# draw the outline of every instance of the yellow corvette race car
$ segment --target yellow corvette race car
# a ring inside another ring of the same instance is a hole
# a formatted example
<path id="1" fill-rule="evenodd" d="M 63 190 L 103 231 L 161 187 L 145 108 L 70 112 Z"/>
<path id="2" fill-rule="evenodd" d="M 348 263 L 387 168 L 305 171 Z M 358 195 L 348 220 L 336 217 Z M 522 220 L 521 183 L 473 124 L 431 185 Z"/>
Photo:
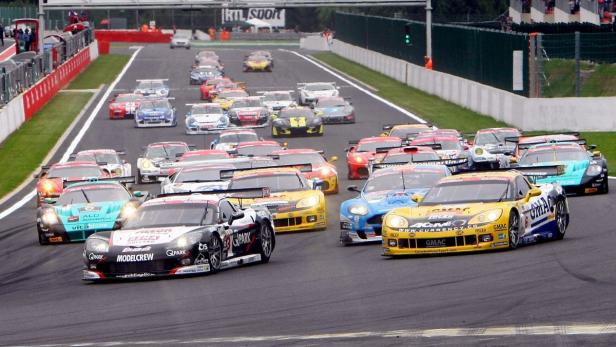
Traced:
<path id="1" fill-rule="evenodd" d="M 250 96 L 244 89 L 238 88 L 236 89 L 227 89 L 220 92 L 213 98 L 212 102 L 219 104 L 222 109 L 226 111 L 231 107 L 233 103 L 236 98 L 244 98 Z"/>
<path id="2" fill-rule="evenodd" d="M 569 221 L 569 210 L 566 196 L 561 186 L 557 184 L 533 185 L 525 176 L 536 178 L 562 171 L 562 167 L 548 166 L 525 171 L 517 170 L 462 174 L 443 178 L 422 197 L 412 196 L 419 206 L 393 209 L 384 216 L 382 234 L 383 255 L 389 256 L 467 252 L 490 250 L 506 248 L 515 249 L 521 244 L 533 243 L 541 240 L 560 239 L 564 237 Z"/>
<path id="3" fill-rule="evenodd" d="M 286 232 L 310 230 L 322 230 L 326 228 L 326 206 L 324 194 L 320 189 L 321 181 L 308 181 L 301 172 L 312 172 L 311 164 L 303 164 L 301 165 L 268 167 L 256 169 L 225 170 L 221 171 L 221 178 L 225 179 L 232 176 L 229 189 L 248 189 L 264 187 L 269 188 L 270 193 L 268 197 L 252 199 L 244 199 L 240 202 L 254 207 L 261 206 L 266 207 L 272 214 L 275 232 Z"/>
<path id="4" fill-rule="evenodd" d="M 246 57 L 243 63 L 243 72 L 256 71 L 264 71 L 271 72 L 273 67 L 273 62 L 270 55 L 269 57 L 263 54 L 259 53 L 255 53 Z"/>

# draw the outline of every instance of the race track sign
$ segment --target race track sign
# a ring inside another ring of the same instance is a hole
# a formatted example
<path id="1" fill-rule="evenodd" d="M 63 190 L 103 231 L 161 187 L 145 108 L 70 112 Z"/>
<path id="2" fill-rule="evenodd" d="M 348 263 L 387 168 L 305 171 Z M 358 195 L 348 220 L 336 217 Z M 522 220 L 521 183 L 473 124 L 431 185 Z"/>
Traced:
<path id="1" fill-rule="evenodd" d="M 250 8 L 246 9 L 223 9 L 222 14 L 222 19 L 223 23 L 234 21 L 244 21 L 255 18 L 262 20 L 268 23 L 273 27 L 285 27 L 285 9 L 269 8 Z"/>

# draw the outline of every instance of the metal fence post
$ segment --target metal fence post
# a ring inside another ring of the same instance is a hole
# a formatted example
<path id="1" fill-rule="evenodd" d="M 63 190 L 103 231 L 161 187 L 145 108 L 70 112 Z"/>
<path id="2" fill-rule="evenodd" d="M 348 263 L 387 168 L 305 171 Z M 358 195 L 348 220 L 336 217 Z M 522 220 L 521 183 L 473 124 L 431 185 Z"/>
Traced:
<path id="1" fill-rule="evenodd" d="M 575 35 L 575 93 L 576 97 L 580 97 L 581 83 L 581 76 L 580 55 L 581 55 L 580 48 L 580 32 L 576 30 Z"/>
<path id="2" fill-rule="evenodd" d="M 535 97 L 536 95 L 536 38 L 537 34 L 532 32 L 529 36 L 529 93 L 529 97 Z"/>
<path id="3" fill-rule="evenodd" d="M 543 34 L 539 33 L 537 36 L 537 80 L 537 88 L 536 92 L 538 97 L 542 97 L 543 93 L 544 81 L 546 80 L 544 72 L 544 67 L 543 46 L 542 42 Z"/>

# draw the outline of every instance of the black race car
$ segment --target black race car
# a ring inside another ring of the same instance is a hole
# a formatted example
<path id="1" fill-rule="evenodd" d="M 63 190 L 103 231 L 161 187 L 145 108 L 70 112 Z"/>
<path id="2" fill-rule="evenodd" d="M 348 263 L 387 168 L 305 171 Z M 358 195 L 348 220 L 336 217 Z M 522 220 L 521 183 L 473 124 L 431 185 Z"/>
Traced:
<path id="1" fill-rule="evenodd" d="M 242 208 L 230 202 L 229 199 L 264 197 L 269 195 L 268 189 L 255 189 L 212 191 L 202 194 L 190 192 L 162 195 L 141 205 L 134 213 L 123 220 L 121 230 L 96 233 L 87 238 L 83 254 L 85 265 L 83 280 L 97 281 L 109 279 L 188 275 L 212 272 L 247 263 L 258 262 L 267 263 L 275 246 L 275 236 L 271 215 L 266 208 Z"/>
<path id="2" fill-rule="evenodd" d="M 312 136 L 322 136 L 324 132 L 324 127 L 322 118 L 314 113 L 310 108 L 301 106 L 284 108 L 278 115 L 272 115 L 272 128 L 271 133 L 273 137 L 299 135 Z"/>

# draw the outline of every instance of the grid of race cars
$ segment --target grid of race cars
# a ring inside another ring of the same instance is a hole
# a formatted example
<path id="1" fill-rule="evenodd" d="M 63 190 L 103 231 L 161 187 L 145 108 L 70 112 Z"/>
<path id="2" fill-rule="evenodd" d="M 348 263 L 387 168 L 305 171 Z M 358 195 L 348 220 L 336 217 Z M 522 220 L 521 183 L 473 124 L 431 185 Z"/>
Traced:
<path id="1" fill-rule="evenodd" d="M 355 111 L 350 100 L 343 97 L 334 82 L 299 83 L 296 90 L 262 91 L 250 96 L 246 84 L 225 76 L 222 62 L 214 51 L 199 51 L 188 82 L 199 86 L 199 101 L 189 105 L 191 110 L 179 120 L 165 79 L 138 80 L 132 93 L 117 94 L 109 103 L 109 120 L 129 119 L 138 128 L 184 126 L 188 135 L 217 134 L 209 148 L 197 148 L 181 141 L 154 142 L 145 147 L 135 166 L 122 159 L 123 150 L 87 149 L 71 155 L 71 161 L 43 167 L 37 178 L 37 234 L 40 245 L 83 241 L 83 280 L 99 281 L 111 279 L 187 275 L 213 273 L 226 268 L 254 262 L 267 263 L 274 252 L 277 233 L 326 230 L 327 224 L 326 195 L 339 193 L 338 173 L 333 163 L 338 157 L 326 158 L 321 150 L 308 148 L 287 148 L 287 144 L 260 138 L 254 128 L 271 128 L 271 136 L 324 136 L 326 125 L 355 122 Z M 474 134 L 463 134 L 454 129 L 439 129 L 429 124 L 385 124 L 373 136 L 350 141 L 346 153 L 347 179 L 366 181 L 346 188 L 358 195 L 340 204 L 340 244 L 379 243 L 385 256 L 471 252 L 509 248 L 564 237 L 570 220 L 567 195 L 608 193 L 607 161 L 601 153 L 576 133 L 548 134 L 525 134 L 514 128 L 483 129 Z M 273 72 L 274 61 L 270 52 L 260 50 L 245 56 L 243 72 Z M 134 183 L 161 185 L 159 194 L 133 190 Z"/>

